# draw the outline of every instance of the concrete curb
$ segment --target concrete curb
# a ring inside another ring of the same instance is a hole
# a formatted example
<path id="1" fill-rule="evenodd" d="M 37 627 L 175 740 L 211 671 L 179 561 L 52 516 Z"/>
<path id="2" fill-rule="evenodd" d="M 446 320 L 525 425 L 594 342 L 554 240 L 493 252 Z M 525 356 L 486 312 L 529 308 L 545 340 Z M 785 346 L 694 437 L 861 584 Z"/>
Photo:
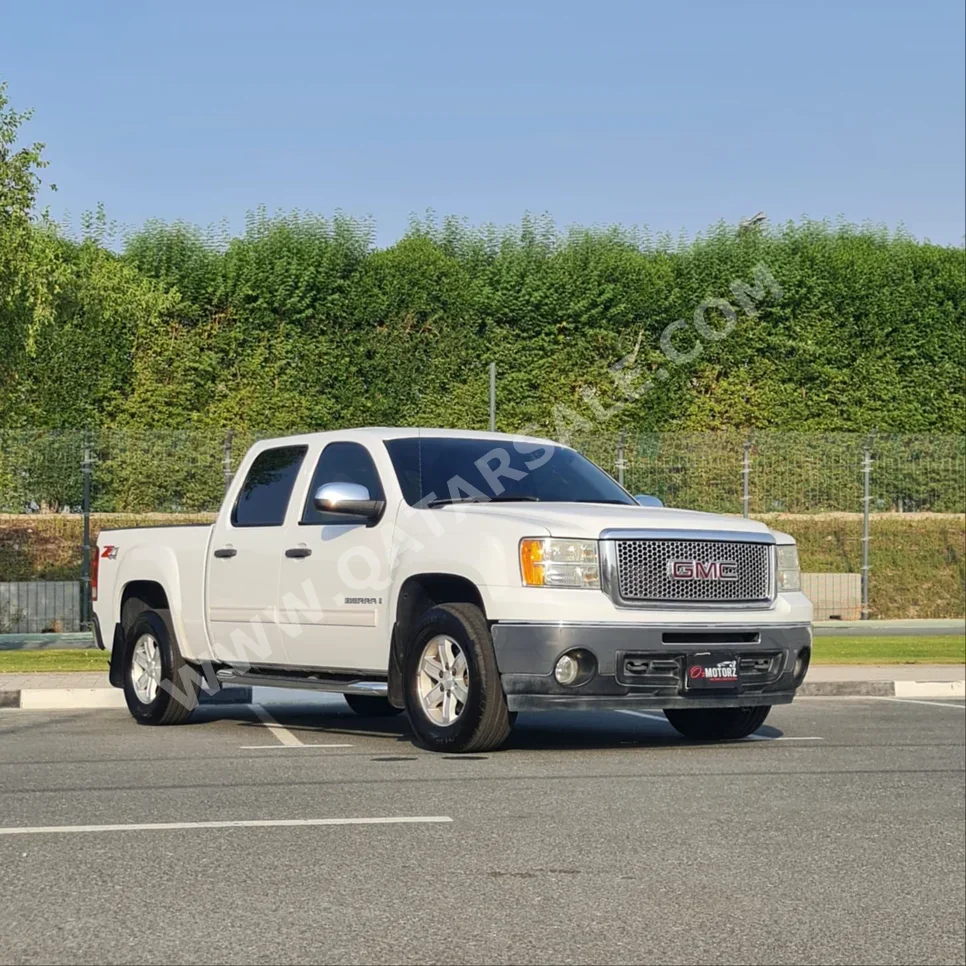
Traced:
<path id="1" fill-rule="evenodd" d="M 804 697 L 839 696 L 862 696 L 912 698 L 942 698 L 953 699 L 966 697 L 966 680 L 954 681 L 908 681 L 904 680 L 886 681 L 823 681 L 810 683 L 806 680 L 797 693 Z"/>
<path id="2" fill-rule="evenodd" d="M 37 710 L 71 710 L 126 709 L 125 697 L 121 689 L 106 687 L 89 688 L 32 688 L 17 690 L 0 691 L 0 709 Z M 251 705 L 253 696 L 251 687 L 228 687 L 212 693 L 201 691 L 199 704 L 203 706 L 222 705 Z"/>
<path id="3" fill-rule="evenodd" d="M 937 697 L 960 698 L 966 697 L 966 681 L 937 682 L 895 681 L 895 696 L 909 698 L 933 698 Z"/>

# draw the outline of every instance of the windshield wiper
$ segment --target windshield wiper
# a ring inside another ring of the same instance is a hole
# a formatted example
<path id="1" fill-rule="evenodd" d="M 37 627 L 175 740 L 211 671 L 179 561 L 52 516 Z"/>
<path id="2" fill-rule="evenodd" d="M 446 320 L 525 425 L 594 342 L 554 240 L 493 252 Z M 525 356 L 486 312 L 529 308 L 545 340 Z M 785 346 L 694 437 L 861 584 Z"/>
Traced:
<path id="1" fill-rule="evenodd" d="M 621 500 L 615 499 L 580 499 L 571 502 L 584 503 L 611 504 L 631 506 L 636 505 L 636 504 Z"/>
<path id="2" fill-rule="evenodd" d="M 427 507 L 434 508 L 447 505 L 462 504 L 474 504 L 500 502 L 539 502 L 539 497 L 528 495 L 519 495 L 515 496 L 505 495 L 488 498 L 484 498 L 470 496 L 451 498 L 438 498 L 433 500 L 426 504 Z"/>

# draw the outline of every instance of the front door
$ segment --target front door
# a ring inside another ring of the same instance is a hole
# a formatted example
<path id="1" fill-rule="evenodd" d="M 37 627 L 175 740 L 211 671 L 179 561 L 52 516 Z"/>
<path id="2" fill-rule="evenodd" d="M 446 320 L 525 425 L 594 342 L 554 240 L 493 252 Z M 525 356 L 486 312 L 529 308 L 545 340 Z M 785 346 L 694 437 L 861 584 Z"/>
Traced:
<path id="1" fill-rule="evenodd" d="M 300 505 L 292 507 L 285 522 L 277 601 L 278 620 L 290 665 L 309 667 L 384 672 L 388 665 L 388 559 L 392 522 L 384 517 L 372 526 L 362 519 L 317 511 L 312 498 L 319 487 L 332 482 L 351 482 L 367 487 L 372 499 L 385 500 L 384 491 L 375 463 L 366 447 L 357 442 L 335 441 L 325 445 Z"/>
<path id="2" fill-rule="evenodd" d="M 251 463 L 230 515 L 222 514 L 215 526 L 207 563 L 207 613 L 214 658 L 236 665 L 283 664 L 286 660 L 276 613 L 276 600 L 286 509 L 308 447 L 302 445 L 278 447 L 262 450 Z"/>

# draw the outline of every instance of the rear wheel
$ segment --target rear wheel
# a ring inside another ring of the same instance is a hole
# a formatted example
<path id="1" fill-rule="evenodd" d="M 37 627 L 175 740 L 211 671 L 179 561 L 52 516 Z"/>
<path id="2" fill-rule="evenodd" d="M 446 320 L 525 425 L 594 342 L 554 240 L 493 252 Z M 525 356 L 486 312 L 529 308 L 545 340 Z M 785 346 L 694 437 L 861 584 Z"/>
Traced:
<path id="1" fill-rule="evenodd" d="M 749 707 L 725 708 L 665 709 L 664 713 L 671 725 L 680 733 L 690 739 L 708 741 L 741 739 L 757 731 L 765 721 L 770 711 L 770 705 Z"/>
<path id="2" fill-rule="evenodd" d="M 413 730 L 421 743 L 432 750 L 455 752 L 477 752 L 494 750 L 504 743 L 512 728 L 487 622 L 479 608 L 468 603 L 449 603 L 432 607 L 423 617 L 407 647 L 404 672 L 406 707 Z"/>
<path id="3" fill-rule="evenodd" d="M 392 706 L 386 697 L 354 694 L 344 694 L 345 701 L 356 714 L 365 717 L 392 717 L 398 715 L 402 710 Z"/>
<path id="4" fill-rule="evenodd" d="M 183 723 L 198 703 L 200 676 L 194 668 L 182 659 L 163 613 L 144 609 L 129 628 L 126 641 L 123 686 L 125 697 L 130 713 L 139 723 L 154 725 L 171 725 Z"/>

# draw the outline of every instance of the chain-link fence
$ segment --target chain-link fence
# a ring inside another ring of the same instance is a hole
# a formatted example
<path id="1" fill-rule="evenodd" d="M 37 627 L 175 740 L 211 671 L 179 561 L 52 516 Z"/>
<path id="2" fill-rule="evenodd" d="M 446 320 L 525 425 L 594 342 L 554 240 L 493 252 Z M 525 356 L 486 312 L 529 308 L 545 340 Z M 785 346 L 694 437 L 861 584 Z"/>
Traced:
<path id="1" fill-rule="evenodd" d="M 671 506 L 751 516 L 794 536 L 799 545 L 805 589 L 815 605 L 816 619 L 951 618 L 966 614 L 966 439 L 953 436 L 783 433 L 768 431 L 751 434 L 729 432 L 601 436 L 572 442 L 623 481 L 632 492 L 654 494 Z"/>
<path id="2" fill-rule="evenodd" d="M 755 517 L 794 536 L 799 543 L 806 591 L 815 603 L 817 619 L 962 617 L 966 611 L 966 440 L 953 436 L 767 433 L 749 435 L 735 432 L 642 434 L 600 433 L 569 441 L 635 492 L 657 495 L 669 506 Z M 95 541 L 99 527 L 211 521 L 230 478 L 257 433 L 192 430 L 161 432 L 12 431 L 0 431 L 0 631 L 77 630 L 89 619 L 84 544 Z M 85 542 L 85 505 L 89 530 Z"/>

